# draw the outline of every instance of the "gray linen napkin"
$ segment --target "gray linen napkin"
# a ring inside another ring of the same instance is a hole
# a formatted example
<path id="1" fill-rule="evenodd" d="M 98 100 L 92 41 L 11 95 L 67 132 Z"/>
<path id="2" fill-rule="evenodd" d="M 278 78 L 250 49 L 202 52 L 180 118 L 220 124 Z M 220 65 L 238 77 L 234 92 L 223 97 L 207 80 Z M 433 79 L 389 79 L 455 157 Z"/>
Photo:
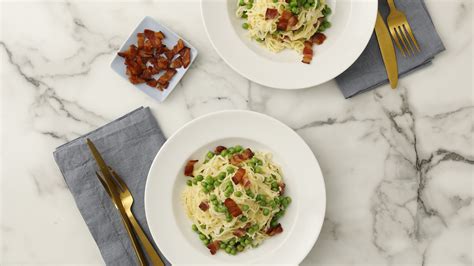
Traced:
<path id="1" fill-rule="evenodd" d="M 121 220 L 120 216 L 95 174 L 97 166 L 85 142 L 85 137 L 90 138 L 95 144 L 107 163 L 121 176 L 129 187 L 134 197 L 133 211 L 138 221 L 149 238 L 153 243 L 147 224 L 144 208 L 144 191 L 148 171 L 155 156 L 165 139 L 154 117 L 148 108 L 140 108 L 84 136 L 58 147 L 54 153 L 54 157 L 74 198 L 77 206 L 99 248 L 106 265 L 137 265 L 137 260 L 129 239 Z"/>
<path id="2" fill-rule="evenodd" d="M 395 4 L 406 16 L 421 49 L 420 53 L 413 57 L 404 57 L 396 47 L 399 75 L 403 76 L 413 71 L 428 65 L 431 63 L 435 55 L 445 50 L 445 48 L 436 30 L 423 0 L 396 0 Z M 373 34 L 368 45 L 362 54 L 351 67 L 335 79 L 345 98 L 351 97 L 359 93 L 373 89 L 381 85 L 388 83 L 388 79 L 383 62 L 375 34 Z M 389 8 L 386 0 L 379 0 L 379 11 L 385 19 L 385 22 L 389 12 Z"/>

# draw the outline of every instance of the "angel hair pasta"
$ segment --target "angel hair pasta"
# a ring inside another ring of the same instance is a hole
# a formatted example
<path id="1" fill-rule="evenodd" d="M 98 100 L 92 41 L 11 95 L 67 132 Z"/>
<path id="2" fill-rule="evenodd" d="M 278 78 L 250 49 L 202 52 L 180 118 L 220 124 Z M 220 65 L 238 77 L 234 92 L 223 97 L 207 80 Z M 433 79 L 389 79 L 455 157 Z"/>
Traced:
<path id="1" fill-rule="evenodd" d="M 282 232 L 283 230 L 279 220 L 284 214 L 291 201 L 290 197 L 284 196 L 285 186 L 280 167 L 273 162 L 271 153 L 255 152 L 239 145 L 228 148 L 221 146 L 216 147 L 215 151 L 209 151 L 202 162 L 195 160 L 189 161 L 185 168 L 185 175 L 191 177 L 187 181 L 187 185 L 182 194 L 182 199 L 186 213 L 193 223 L 192 228 L 201 240 L 214 255 L 220 248 L 229 254 L 234 255 L 252 247 L 257 247 L 267 238 Z"/>
<path id="2" fill-rule="evenodd" d="M 245 20 L 241 27 L 247 30 L 250 38 L 259 42 L 262 46 L 275 53 L 287 48 L 295 50 L 299 53 L 303 53 L 303 63 L 310 63 L 313 55 L 312 44 L 322 44 L 327 37 L 322 33 L 332 24 L 326 19 L 331 12 L 330 7 L 326 4 L 326 0 L 237 0 L 237 5 L 236 16 Z"/>

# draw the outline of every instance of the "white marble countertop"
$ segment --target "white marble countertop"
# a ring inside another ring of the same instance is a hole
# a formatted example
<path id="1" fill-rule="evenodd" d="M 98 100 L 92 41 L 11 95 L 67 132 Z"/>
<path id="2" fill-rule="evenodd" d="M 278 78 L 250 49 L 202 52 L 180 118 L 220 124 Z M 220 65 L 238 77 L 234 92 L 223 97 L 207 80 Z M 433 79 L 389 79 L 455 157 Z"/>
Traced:
<path id="1" fill-rule="evenodd" d="M 0 44 L 1 64 L 2 208 L 0 264 L 103 264 L 96 246 L 51 155 L 56 146 L 90 131 L 140 106 L 150 106 L 166 135 L 170 135 L 186 122 L 201 115 L 223 109 L 250 109 L 270 115 L 288 124 L 306 140 L 319 160 L 327 187 L 327 214 L 320 238 L 303 264 L 376 265 L 410 264 L 416 265 L 452 264 L 473 265 L 474 192 L 473 187 L 474 154 L 473 150 L 472 17 L 472 0 L 428 0 L 427 5 L 447 50 L 436 58 L 433 65 L 401 79 L 399 90 L 392 90 L 385 86 L 348 100 L 344 99 L 333 81 L 317 87 L 298 91 L 285 91 L 262 87 L 247 80 L 229 68 L 219 57 L 211 46 L 201 22 L 199 1 L 160 1 L 118 3 L 114 1 L 63 2 L 1 2 L 2 34 Z M 160 104 L 138 91 L 110 70 L 109 63 L 116 50 L 133 28 L 146 14 L 158 19 L 189 40 L 200 52 L 198 59 L 185 77 L 165 103 Z"/>

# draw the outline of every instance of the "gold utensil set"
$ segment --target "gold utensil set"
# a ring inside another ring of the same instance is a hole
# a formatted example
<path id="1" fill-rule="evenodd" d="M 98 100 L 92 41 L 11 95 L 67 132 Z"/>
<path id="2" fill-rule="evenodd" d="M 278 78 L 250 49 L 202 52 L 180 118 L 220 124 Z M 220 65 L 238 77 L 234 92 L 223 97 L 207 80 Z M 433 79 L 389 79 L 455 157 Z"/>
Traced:
<path id="1" fill-rule="evenodd" d="M 96 175 L 119 212 L 123 223 L 125 227 L 133 248 L 137 256 L 138 262 L 142 265 L 148 265 L 146 257 L 148 257 L 152 265 L 162 266 L 164 264 L 148 238 L 147 237 L 136 219 L 132 211 L 133 197 L 128 187 L 122 179 L 112 168 L 107 165 L 92 141 L 87 138 L 87 144 L 99 168 L 99 172 L 96 172 Z M 145 253 L 141 247 L 143 246 Z"/>
<path id="2" fill-rule="evenodd" d="M 388 29 L 380 13 L 378 13 L 375 28 L 377 38 L 391 87 L 394 89 L 398 86 L 398 71 L 397 60 L 395 55 L 395 51 L 390 34 L 393 39 L 397 47 L 404 57 L 415 55 L 416 53 L 421 51 L 416 39 L 409 24 L 405 15 L 401 11 L 397 9 L 393 0 L 387 0 L 390 10 L 389 16 L 387 17 Z"/>

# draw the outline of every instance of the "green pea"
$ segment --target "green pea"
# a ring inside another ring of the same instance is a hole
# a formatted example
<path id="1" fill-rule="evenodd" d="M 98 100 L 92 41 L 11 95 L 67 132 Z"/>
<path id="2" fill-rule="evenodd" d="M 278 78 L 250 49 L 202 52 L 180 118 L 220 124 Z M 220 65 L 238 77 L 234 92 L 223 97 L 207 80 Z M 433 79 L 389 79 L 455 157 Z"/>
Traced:
<path id="1" fill-rule="evenodd" d="M 236 152 L 234 148 L 232 147 L 231 147 L 228 149 L 229 153 L 234 154 Z M 247 23 L 247 27 L 248 29 L 248 25 Z M 246 24 L 245 22 L 244 24 Z"/>
<path id="2" fill-rule="evenodd" d="M 323 21 L 322 25 L 325 29 L 330 28 L 332 24 L 328 21 L 326 20 L 324 21 Z"/>
<path id="3" fill-rule="evenodd" d="M 304 3 L 304 8 L 307 9 L 309 9 L 311 6 L 311 4 L 307 3 L 305 5 Z"/>
<path id="4" fill-rule="evenodd" d="M 288 207 L 289 203 L 289 202 L 287 198 L 283 198 L 281 202 L 281 203 L 285 208 Z"/>
<path id="5" fill-rule="evenodd" d="M 206 156 L 209 160 L 210 159 L 214 156 L 214 153 L 210 151 L 209 151 Z"/>
<path id="6" fill-rule="evenodd" d="M 232 250 L 233 249 L 229 246 L 227 246 L 225 250 L 227 254 L 228 252 L 230 254 Z"/>
<path id="7" fill-rule="evenodd" d="M 286 197 L 286 199 L 289 205 L 292 201 L 291 197 L 287 196 L 289 197 Z"/>
<path id="8" fill-rule="evenodd" d="M 214 184 L 215 187 L 217 187 L 221 185 L 221 182 L 219 181 L 215 181 Z"/>
<path id="9" fill-rule="evenodd" d="M 245 1 L 244 0 L 240 0 L 239 3 L 240 6 L 244 6 L 245 5 Z"/>
<path id="10" fill-rule="evenodd" d="M 200 225 L 201 229 L 206 229 L 207 226 L 204 224 L 202 224 Z"/>
<path id="11" fill-rule="evenodd" d="M 210 241 L 209 239 L 206 239 L 202 240 L 202 241 L 204 245 L 208 245 Z"/>
<path id="12" fill-rule="evenodd" d="M 272 188 L 272 191 L 278 192 L 280 190 L 277 188 Z"/>
<path id="13" fill-rule="evenodd" d="M 249 28 L 249 24 L 247 23 L 243 23 L 242 26 L 243 29 L 248 29 Z M 229 152 L 230 154 L 230 151 Z"/>
<path id="14" fill-rule="evenodd" d="M 248 18 L 248 16 L 246 12 L 247 11 L 244 11 L 241 16 L 241 18 Z"/>
<path id="15" fill-rule="evenodd" d="M 250 198 L 253 198 L 254 197 L 254 193 L 250 190 L 248 189 L 247 188 L 246 193 Z"/>
<path id="16" fill-rule="evenodd" d="M 290 1 L 290 7 L 292 8 L 297 7 L 298 3 L 296 1 L 292 1 L 291 3 Z"/>
<path id="17" fill-rule="evenodd" d="M 192 226 L 192 230 L 196 232 L 198 231 L 198 227 L 194 224 Z"/>
<path id="18" fill-rule="evenodd" d="M 246 7 L 247 9 L 251 9 L 253 6 L 254 5 L 250 2 L 248 3 L 247 3 Z"/>
<path id="19" fill-rule="evenodd" d="M 233 186 L 227 186 L 225 192 L 228 192 L 233 193 L 234 191 L 234 190 Z"/>
<path id="20" fill-rule="evenodd" d="M 205 178 L 201 175 L 199 175 L 194 178 L 198 181 L 201 181 Z"/>
<path id="21" fill-rule="evenodd" d="M 216 200 L 217 198 L 215 194 L 211 194 L 210 197 L 211 202 L 212 200 Z"/>
<path id="22" fill-rule="evenodd" d="M 225 243 L 221 243 L 220 245 L 220 249 L 226 249 L 227 247 L 227 245 Z"/>
<path id="23" fill-rule="evenodd" d="M 232 216 L 227 216 L 226 219 L 227 222 L 231 222 L 232 220 Z"/>
<path id="24" fill-rule="evenodd" d="M 213 180 L 212 176 L 208 175 L 208 177 L 207 175 L 204 182 L 209 183 L 213 182 Z"/>
<path id="25" fill-rule="evenodd" d="M 244 211 L 248 211 L 249 210 L 249 206 L 244 204 L 243 206 L 242 204 L 242 210 Z"/>
<path id="26" fill-rule="evenodd" d="M 209 194 L 209 190 L 206 188 L 208 187 L 204 188 L 203 187 L 202 191 L 207 194 L 208 192 Z"/>
<path id="27" fill-rule="evenodd" d="M 228 244 L 231 246 L 235 245 L 236 243 L 236 242 L 235 238 L 232 238 L 229 242 Z"/>
<path id="28" fill-rule="evenodd" d="M 226 179 L 225 178 L 227 174 L 224 172 L 222 172 L 218 174 L 217 178 L 220 180 Z"/>
<path id="29" fill-rule="evenodd" d="M 273 3 L 278 3 L 278 0 L 273 0 Z"/>
<path id="30" fill-rule="evenodd" d="M 263 169 L 261 167 L 257 166 L 255 168 L 255 172 L 257 173 L 261 173 L 259 174 L 263 173 Z"/>
<path id="31" fill-rule="evenodd" d="M 241 152 L 243 149 L 244 148 L 240 145 L 238 145 L 234 147 L 235 151 L 237 152 Z"/>
<path id="32" fill-rule="evenodd" d="M 265 200 L 265 195 L 261 194 L 257 194 L 256 199 L 258 201 Z"/>
<path id="33" fill-rule="evenodd" d="M 228 191 L 227 190 L 224 194 L 226 198 L 229 198 L 231 196 L 232 192 Z"/>
<path id="34" fill-rule="evenodd" d="M 205 235 L 201 233 L 200 232 L 199 237 L 201 240 L 207 239 Z"/>
<path id="35" fill-rule="evenodd" d="M 192 180 L 187 180 L 186 183 L 188 186 L 192 186 L 193 184 Z"/>
<path id="36" fill-rule="evenodd" d="M 244 246 L 240 245 L 238 245 L 237 248 L 238 251 L 240 252 L 244 250 Z"/>
<path id="37" fill-rule="evenodd" d="M 220 155 L 224 157 L 228 155 L 229 151 L 228 153 L 228 150 L 223 150 Z"/>
<path id="38" fill-rule="evenodd" d="M 322 11 L 322 13 L 324 16 L 329 15 L 333 12 L 332 11 L 330 7 L 328 6 L 326 6 Z"/>
<path id="39" fill-rule="evenodd" d="M 269 209 L 263 209 L 263 215 L 268 216 L 270 212 Z"/>
<path id="40" fill-rule="evenodd" d="M 300 10 L 298 9 L 300 8 L 294 7 L 291 9 L 292 13 L 297 14 L 299 14 Z"/>
<path id="41" fill-rule="evenodd" d="M 236 197 L 241 197 L 242 196 L 242 192 L 240 191 L 236 191 L 235 194 Z"/>
<path id="42" fill-rule="evenodd" d="M 239 219 L 240 221 L 245 222 L 249 219 L 245 216 L 241 216 Z"/>
<path id="43" fill-rule="evenodd" d="M 249 245 L 251 242 L 252 241 L 248 238 L 246 239 L 245 239 L 244 243 L 245 245 Z"/>
<path id="44" fill-rule="evenodd" d="M 234 172 L 235 171 L 234 167 L 230 166 L 228 166 L 226 170 L 228 172 L 226 173 L 230 173 L 229 174 Z"/>
<path id="45" fill-rule="evenodd" d="M 193 178 L 192 183 L 193 185 L 197 185 L 198 181 L 194 179 Z"/>

